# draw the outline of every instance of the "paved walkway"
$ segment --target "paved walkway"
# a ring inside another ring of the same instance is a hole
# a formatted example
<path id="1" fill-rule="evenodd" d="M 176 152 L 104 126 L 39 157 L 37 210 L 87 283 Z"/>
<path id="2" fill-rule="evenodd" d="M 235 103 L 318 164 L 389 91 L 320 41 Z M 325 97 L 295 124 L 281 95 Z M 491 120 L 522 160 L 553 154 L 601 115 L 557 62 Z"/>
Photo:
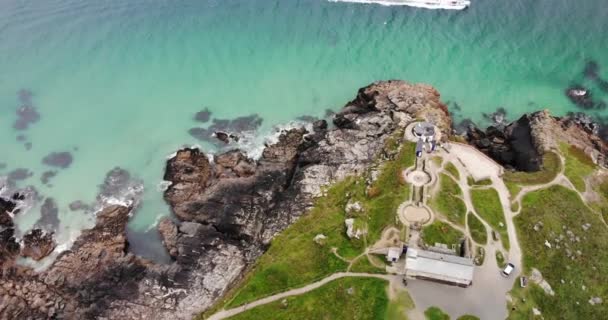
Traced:
<path id="1" fill-rule="evenodd" d="M 454 143 L 450 143 L 449 152 L 439 151 L 446 164 L 448 160 L 453 163 L 461 173 L 457 182 L 463 192 L 463 200 L 469 212 L 473 212 L 485 224 L 488 239 L 488 243 L 485 247 L 486 253 L 485 261 L 482 266 L 476 267 L 472 286 L 468 288 L 453 287 L 422 280 L 410 280 L 407 288 L 416 306 L 416 315 L 421 317 L 420 311 L 432 306 L 438 306 L 454 318 L 466 314 L 473 314 L 483 319 L 503 319 L 507 317 L 506 295 L 512 288 L 515 280 L 519 276 L 521 268 L 521 253 L 513 221 L 514 214 L 510 208 L 510 194 L 501 178 L 503 168 L 478 150 L 470 146 Z M 510 241 L 510 248 L 507 260 L 516 264 L 516 269 L 509 278 L 503 278 L 500 274 L 500 270 L 495 258 L 495 252 L 502 249 L 501 242 L 492 240 L 490 226 L 475 212 L 471 199 L 467 178 L 467 173 L 477 180 L 490 179 L 493 184 L 487 187 L 492 187 L 497 190 L 504 213 Z M 256 307 L 283 299 L 287 297 L 303 294 L 318 288 L 334 280 L 345 277 L 367 277 L 383 279 L 395 284 L 400 282 L 401 276 L 360 273 L 340 272 L 306 286 L 277 294 L 228 310 L 222 310 L 211 316 L 209 320 L 218 320 L 230 317 Z M 470 235 L 469 228 L 454 226 Z M 410 243 L 417 240 L 418 233 L 412 235 Z M 369 254 L 371 250 L 366 250 L 362 255 Z"/>
<path id="2" fill-rule="evenodd" d="M 493 160 L 472 146 L 451 142 L 448 147 L 449 153 L 457 157 L 459 160 L 468 170 L 467 170 L 473 177 L 477 181 L 493 177 L 499 177 L 503 172 L 503 168 Z"/>
<path id="3" fill-rule="evenodd" d="M 476 267 L 472 286 L 465 288 L 454 287 L 421 280 L 408 280 L 408 289 L 418 310 L 423 310 L 432 306 L 438 306 L 453 318 L 466 314 L 472 314 L 477 316 L 481 319 L 505 319 L 507 315 L 506 295 L 511 289 L 521 270 L 521 253 L 512 219 L 514 214 L 510 209 L 509 192 L 501 178 L 503 171 L 502 167 L 474 148 L 466 145 L 451 143 L 449 152 L 441 151 L 441 156 L 447 161 L 452 162 L 460 172 L 460 178 L 456 180 L 463 192 L 463 199 L 468 211 L 476 215 L 486 227 L 488 242 L 484 247 L 486 251 L 485 261 L 482 266 Z M 505 215 L 510 241 L 510 249 L 508 255 L 508 261 L 513 262 L 517 267 L 509 278 L 502 277 L 495 258 L 495 252 L 502 249 L 501 242 L 492 240 L 491 227 L 474 211 L 467 179 L 467 174 L 472 175 L 476 180 L 491 179 L 493 188 L 497 190 Z M 467 225 L 466 234 L 470 233 Z"/>
<path id="4" fill-rule="evenodd" d="M 267 297 L 241 306 L 227 310 L 222 310 L 209 317 L 208 320 L 221 320 L 238 314 L 259 306 L 280 300 L 287 297 L 303 294 L 318 288 L 334 280 L 346 277 L 359 277 L 376 278 L 394 282 L 396 278 L 401 278 L 396 276 L 376 274 L 360 273 L 355 273 L 339 272 L 331 275 L 317 282 L 312 283 L 300 288 L 294 289 Z"/>

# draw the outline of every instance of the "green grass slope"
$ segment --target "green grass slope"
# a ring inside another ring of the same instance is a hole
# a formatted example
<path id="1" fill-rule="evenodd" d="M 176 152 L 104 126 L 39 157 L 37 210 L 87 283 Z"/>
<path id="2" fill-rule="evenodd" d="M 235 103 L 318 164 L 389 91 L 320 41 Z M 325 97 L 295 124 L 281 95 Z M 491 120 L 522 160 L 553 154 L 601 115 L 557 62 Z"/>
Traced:
<path id="1" fill-rule="evenodd" d="M 461 198 L 462 192 L 458 184 L 447 175 L 445 174 L 440 174 L 440 189 L 430 202 L 430 205 L 434 210 L 439 212 L 446 216 L 448 220 L 459 225 L 464 226 L 466 217 L 466 206 Z"/>
<path id="2" fill-rule="evenodd" d="M 593 173 L 596 167 L 591 158 L 588 156 L 581 150 L 573 146 L 565 144 L 560 144 L 560 150 L 566 159 L 564 173 L 578 191 L 584 192 L 586 188 L 584 179 Z"/>
<path id="3" fill-rule="evenodd" d="M 331 282 L 319 288 L 299 296 L 288 297 L 283 301 L 278 301 L 251 309 L 230 318 L 230 320 L 265 320 L 269 319 L 280 320 L 322 319 L 333 320 L 380 320 L 387 319 L 389 301 L 386 288 L 388 283 L 382 279 L 362 278 L 342 278 Z"/>
<path id="4" fill-rule="evenodd" d="M 379 239 L 382 231 L 388 226 L 395 224 L 395 213 L 399 205 L 406 200 L 410 192 L 409 186 L 403 182 L 401 171 L 415 163 L 414 143 L 405 143 L 393 161 L 386 161 L 382 166 L 380 175 L 370 188 L 366 190 L 365 177 L 347 179 L 334 185 L 327 191 L 327 195 L 318 199 L 313 209 L 272 240 L 268 250 L 260 259 L 242 282 L 239 289 L 234 290 L 226 299 L 228 303 L 227 307 L 233 307 L 312 282 L 339 271 L 345 271 L 348 263 L 339 259 L 331 252 L 331 248 L 337 248 L 337 252 L 343 257 L 351 259 L 362 253 L 366 242 L 370 244 Z M 346 215 L 344 210 L 349 196 L 352 201 L 359 201 L 364 209 L 361 213 L 356 213 L 357 219 L 367 226 L 368 232 L 365 240 L 351 240 L 346 236 L 344 222 Z M 323 246 L 312 241 L 318 233 L 328 236 Z"/>
<path id="5" fill-rule="evenodd" d="M 480 220 L 473 214 L 469 212 L 467 216 L 467 222 L 470 234 L 473 240 L 477 243 L 483 245 L 487 244 L 487 234 L 486 229 L 481 220 Z"/>
<path id="6" fill-rule="evenodd" d="M 517 283 L 513 291 L 514 301 L 511 305 L 515 308 L 510 315 L 509 319 L 532 319 L 532 306 L 542 311 L 543 319 L 605 319 L 608 314 L 608 303 L 592 305 L 588 302 L 592 297 L 600 297 L 605 300 L 608 294 L 608 229 L 601 221 L 598 215 L 589 210 L 575 192 L 560 186 L 555 186 L 530 193 L 523 198 L 522 211 L 515 219 L 519 240 L 523 251 L 524 271 L 529 272 L 531 268 L 538 268 L 555 292 L 555 296 L 546 295 L 543 290 L 532 284 L 522 290 Z M 581 227 L 587 223 L 592 225 L 587 231 Z M 552 249 L 545 247 L 545 241 L 550 241 Z M 538 231 L 533 230 L 536 224 Z"/>
<path id="7" fill-rule="evenodd" d="M 476 211 L 480 217 L 486 221 L 493 229 L 499 233 L 504 247 L 508 250 L 510 246 L 506 225 L 506 221 L 500 200 L 497 191 L 492 188 L 487 189 L 471 189 L 471 195 L 472 201 Z"/>
<path id="8" fill-rule="evenodd" d="M 425 227 L 422 230 L 421 236 L 423 240 L 427 245 L 432 246 L 436 243 L 442 243 L 447 245 L 451 248 L 453 245 L 460 246 L 460 240 L 465 236 L 462 232 L 454 228 L 448 224 L 442 221 L 436 220 L 432 224 Z"/>
<path id="9" fill-rule="evenodd" d="M 503 177 L 504 182 L 514 190 L 515 190 L 514 184 L 525 185 L 535 185 L 547 183 L 553 180 L 561 170 L 561 161 L 559 155 L 553 152 L 546 152 L 543 156 L 543 166 L 540 171 L 534 172 L 506 172 Z"/>

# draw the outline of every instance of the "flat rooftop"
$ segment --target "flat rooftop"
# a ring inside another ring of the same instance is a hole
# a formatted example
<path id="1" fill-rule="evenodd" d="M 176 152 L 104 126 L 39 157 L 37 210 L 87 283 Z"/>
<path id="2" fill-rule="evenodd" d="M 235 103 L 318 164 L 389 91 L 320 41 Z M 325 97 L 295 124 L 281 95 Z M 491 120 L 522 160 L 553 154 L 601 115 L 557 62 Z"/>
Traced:
<path id="1" fill-rule="evenodd" d="M 415 276 L 419 276 L 450 282 L 466 284 L 470 284 L 473 279 L 474 267 L 473 260 L 457 256 L 410 248 L 407 252 L 405 268 L 408 275 Z"/>

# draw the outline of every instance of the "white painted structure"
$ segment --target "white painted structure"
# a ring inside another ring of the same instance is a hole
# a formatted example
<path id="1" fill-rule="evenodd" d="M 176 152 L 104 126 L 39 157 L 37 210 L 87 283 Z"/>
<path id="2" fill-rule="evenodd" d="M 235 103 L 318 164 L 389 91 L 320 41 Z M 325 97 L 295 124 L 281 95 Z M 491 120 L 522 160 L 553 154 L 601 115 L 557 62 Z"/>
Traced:
<path id="1" fill-rule="evenodd" d="M 390 247 L 388 250 L 386 257 L 387 261 L 391 262 L 395 262 L 398 261 L 401 255 L 403 249 L 402 248 L 394 247 Z"/>
<path id="2" fill-rule="evenodd" d="M 471 259 L 456 256 L 417 249 L 409 248 L 406 255 L 405 272 L 406 276 L 412 278 L 416 278 L 434 281 L 464 287 L 469 287 L 472 283 L 474 271 L 474 265 Z"/>

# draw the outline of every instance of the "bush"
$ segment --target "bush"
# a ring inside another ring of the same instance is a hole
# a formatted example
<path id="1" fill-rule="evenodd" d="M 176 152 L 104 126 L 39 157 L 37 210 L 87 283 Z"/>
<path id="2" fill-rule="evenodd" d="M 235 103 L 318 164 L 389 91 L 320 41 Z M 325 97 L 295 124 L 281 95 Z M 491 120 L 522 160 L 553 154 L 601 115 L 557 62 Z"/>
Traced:
<path id="1" fill-rule="evenodd" d="M 443 312 L 440 308 L 436 307 L 429 307 L 424 313 L 427 320 L 448 320 L 450 319 L 449 315 Z"/>
<path id="2" fill-rule="evenodd" d="M 506 265 L 504 256 L 502 252 L 498 250 L 497 250 L 495 254 L 495 256 L 497 264 L 500 268 L 504 268 Z"/>

